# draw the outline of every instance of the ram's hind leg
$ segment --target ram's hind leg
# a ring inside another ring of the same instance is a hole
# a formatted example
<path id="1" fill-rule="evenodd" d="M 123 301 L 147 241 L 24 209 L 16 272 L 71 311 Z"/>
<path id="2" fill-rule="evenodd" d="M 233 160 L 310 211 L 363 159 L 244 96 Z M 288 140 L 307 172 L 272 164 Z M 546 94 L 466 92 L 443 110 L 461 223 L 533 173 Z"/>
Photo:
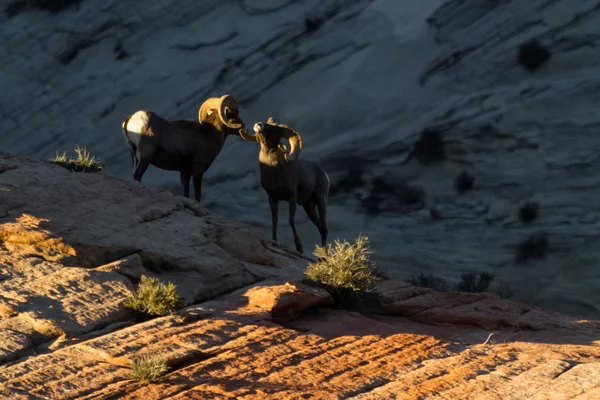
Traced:
<path id="1" fill-rule="evenodd" d="M 184 193 L 184 197 L 189 198 L 190 190 L 190 181 L 192 176 L 190 173 L 184 172 L 180 172 L 180 179 L 183 189 Z"/>
<path id="2" fill-rule="evenodd" d="M 132 166 L 133 170 L 132 174 L 135 173 L 136 168 L 139 161 L 136 155 L 137 149 L 134 143 L 130 141 L 127 142 L 132 162 Z"/>
<path id="3" fill-rule="evenodd" d="M 136 167 L 133 175 L 133 179 L 139 182 L 141 182 L 142 177 L 145 172 L 151 163 L 148 160 L 140 159 Z"/>
<path id="4" fill-rule="evenodd" d="M 317 206 L 315 201 L 312 198 L 310 201 L 302 205 L 307 215 L 312 223 L 316 226 L 320 233 L 321 227 L 318 215 L 316 209 Z"/>
<path id="5" fill-rule="evenodd" d="M 322 198 L 317 198 L 316 202 L 319 215 L 320 222 L 320 226 L 319 230 L 321 234 L 321 238 L 322 246 L 325 246 L 327 242 L 328 232 L 328 228 L 326 218 L 326 199 L 321 197 Z"/>

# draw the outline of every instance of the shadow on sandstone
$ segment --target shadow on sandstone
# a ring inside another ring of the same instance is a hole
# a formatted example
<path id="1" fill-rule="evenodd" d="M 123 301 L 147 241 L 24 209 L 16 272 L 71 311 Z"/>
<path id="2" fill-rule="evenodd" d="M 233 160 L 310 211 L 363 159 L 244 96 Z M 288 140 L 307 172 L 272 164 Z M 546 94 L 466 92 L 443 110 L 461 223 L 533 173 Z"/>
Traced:
<path id="1" fill-rule="evenodd" d="M 394 372 L 403 371 L 408 372 L 423 367 L 423 361 L 465 356 L 471 362 L 474 356 L 485 358 L 487 354 L 504 354 L 506 358 L 494 358 L 491 365 L 481 362 L 477 369 L 495 368 L 496 363 L 516 362 L 520 350 L 528 352 L 547 352 L 590 354 L 597 353 L 597 346 L 588 346 L 598 339 L 600 326 L 576 322 L 550 312 L 488 295 L 470 296 L 463 293 L 445 293 L 443 297 L 429 289 L 416 288 L 398 281 L 384 281 L 379 289 L 383 304 L 392 308 L 367 310 L 362 313 L 336 308 L 332 297 L 325 290 L 297 283 L 269 281 L 239 290 L 225 297 L 182 309 L 175 314 L 137 325 L 137 337 L 133 327 L 87 345 L 93 348 L 107 344 L 118 348 L 123 340 L 128 343 L 128 352 L 161 353 L 168 359 L 171 369 L 162 382 L 149 386 L 130 381 L 111 388 L 111 396 L 124 396 L 129 393 L 170 395 L 184 392 L 209 393 L 215 388 L 239 396 L 260 393 L 280 393 L 287 391 L 321 393 L 340 391 L 346 395 L 358 393 L 373 382 L 386 383 Z M 348 371 L 355 371 L 353 382 L 347 382 Z M 416 304 L 421 304 L 421 312 L 416 312 Z M 152 336 L 146 337 L 140 332 L 146 332 Z M 552 345 L 564 345 L 558 349 Z"/>
<path id="2" fill-rule="evenodd" d="M 81 273 L 98 269 L 111 281 L 120 280 L 123 296 L 144 272 L 175 283 L 186 304 L 195 304 L 255 283 L 278 273 L 292 276 L 302 270 L 308 259 L 267 240 L 254 228 L 210 216 L 203 207 L 193 201 L 102 174 L 79 174 L 30 158 L 2 155 L 0 181 L 2 200 L 0 207 L 0 237 L 5 251 L 58 264 L 67 275 L 70 268 Z M 382 304 L 371 312 L 415 321 L 425 325 L 460 325 L 490 330 L 537 331 L 560 329 L 577 330 L 575 320 L 533 307 L 505 301 L 490 294 L 474 293 L 438 293 L 394 281 L 383 282 Z M 135 255 L 141 261 L 133 273 L 117 268 L 112 270 L 105 265 Z M 118 304 L 100 313 L 90 320 L 103 320 L 105 313 L 121 316 L 122 310 Z M 249 309 L 238 302 L 229 314 L 245 312 Z M 569 343 L 569 339 L 557 334 L 552 341 Z M 295 303 L 288 298 L 299 296 L 286 294 L 276 300 Z M 98 303 L 101 299 L 84 299 L 81 305 Z M 276 315 L 283 308 L 279 304 L 275 309 L 275 320 L 285 321 Z M 350 335 L 356 327 L 349 325 L 344 335 Z M 314 309 L 314 305 L 299 308 Z M 101 288 L 108 282 L 99 282 Z M 83 300 L 75 297 L 74 302 Z"/>

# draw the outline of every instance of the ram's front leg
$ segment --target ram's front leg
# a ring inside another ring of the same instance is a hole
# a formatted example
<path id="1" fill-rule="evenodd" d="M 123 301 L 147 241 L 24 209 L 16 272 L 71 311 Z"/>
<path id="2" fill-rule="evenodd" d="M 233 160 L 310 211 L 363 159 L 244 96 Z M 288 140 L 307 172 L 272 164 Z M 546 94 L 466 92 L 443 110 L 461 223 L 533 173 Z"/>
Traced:
<path id="1" fill-rule="evenodd" d="M 277 241 L 277 236 L 278 214 L 278 201 L 272 197 L 269 196 L 269 204 L 271 212 L 272 222 L 272 240 Z"/>
<path id="2" fill-rule="evenodd" d="M 293 234 L 297 251 L 302 254 L 303 252 L 303 247 L 296 228 L 295 221 L 295 217 L 297 205 L 295 197 L 289 200 L 289 223 L 292 229 Z"/>

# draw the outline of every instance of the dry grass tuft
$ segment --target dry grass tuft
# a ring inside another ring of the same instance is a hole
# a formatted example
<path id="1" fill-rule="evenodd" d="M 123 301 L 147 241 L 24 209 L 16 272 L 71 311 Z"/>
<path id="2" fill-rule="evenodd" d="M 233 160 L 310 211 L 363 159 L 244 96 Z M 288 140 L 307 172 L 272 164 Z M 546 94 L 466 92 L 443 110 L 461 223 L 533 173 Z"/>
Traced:
<path id="1" fill-rule="evenodd" d="M 138 381 L 155 382 L 162 380 L 169 370 L 166 359 L 156 354 L 151 354 L 149 355 L 144 355 L 136 357 L 131 361 L 131 378 Z"/>
<path id="2" fill-rule="evenodd" d="M 320 260 L 307 266 L 306 274 L 309 279 L 318 283 L 335 288 L 348 289 L 355 291 L 370 292 L 374 291 L 376 283 L 382 279 L 377 276 L 377 272 L 373 264 L 370 262 L 369 257 L 372 253 L 367 246 L 368 237 L 360 235 L 354 243 L 334 241 L 334 245 L 330 244 L 325 248 L 318 246 L 313 254 Z"/>
<path id="3" fill-rule="evenodd" d="M 68 157 L 65 151 L 61 156 L 57 152 L 55 157 L 49 160 L 52 162 L 74 172 L 100 172 L 104 169 L 99 159 L 97 161 L 93 155 L 92 157 L 86 147 L 80 148 L 78 145 L 75 150 L 76 158 Z"/>
<path id="4" fill-rule="evenodd" d="M 183 305 L 183 300 L 176 290 L 176 286 L 170 282 L 165 284 L 156 278 L 146 276 L 142 276 L 139 285 L 134 293 L 130 294 L 124 306 L 146 315 L 155 316 L 165 315 L 171 313 L 177 308 Z"/>

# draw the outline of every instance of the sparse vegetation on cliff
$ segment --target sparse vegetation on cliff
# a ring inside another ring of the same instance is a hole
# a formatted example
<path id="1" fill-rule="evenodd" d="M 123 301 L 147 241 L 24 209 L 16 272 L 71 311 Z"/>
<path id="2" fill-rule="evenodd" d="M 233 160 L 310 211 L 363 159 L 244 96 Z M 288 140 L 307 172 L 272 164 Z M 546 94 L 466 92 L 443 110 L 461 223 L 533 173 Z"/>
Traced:
<path id="1" fill-rule="evenodd" d="M 31 9 L 36 9 L 46 11 L 55 14 L 81 4 L 81 0 L 16 0 L 5 6 L 5 13 L 8 17 L 12 17 Z"/>
<path id="2" fill-rule="evenodd" d="M 537 40 L 533 39 L 520 45 L 517 58 L 517 63 L 530 72 L 534 72 L 540 68 L 550 60 L 550 51 Z"/>
<path id="3" fill-rule="evenodd" d="M 450 291 L 478 293 L 479 292 L 488 292 L 491 284 L 495 278 L 495 274 L 488 272 L 468 272 L 461 274 L 461 279 L 458 283 L 451 285 L 444 279 L 436 276 L 431 273 L 422 273 L 410 276 L 407 280 L 411 285 L 418 287 L 430 288 L 438 292 L 446 292 Z M 508 297 L 512 296 L 512 291 L 508 286 L 503 284 L 501 290 L 498 294 L 504 297 Z"/>
<path id="4" fill-rule="evenodd" d="M 461 274 L 461 279 L 456 286 L 456 291 L 461 292 L 475 292 L 473 293 L 489 291 L 487 290 L 495 278 L 495 274 L 487 272 L 470 272 Z"/>
<path id="5" fill-rule="evenodd" d="M 57 152 L 55 157 L 49 160 L 52 162 L 74 172 L 100 172 L 104 169 L 100 161 L 90 154 L 86 147 L 81 148 L 78 146 L 75 150 L 76 156 L 75 158 L 69 157 L 68 159 L 65 151 L 61 156 Z"/>
<path id="6" fill-rule="evenodd" d="M 517 245 L 517 253 L 515 259 L 516 263 L 524 263 L 534 259 L 543 259 L 547 252 L 549 247 L 549 243 L 546 234 L 542 233 L 533 234 L 523 241 Z"/>
<path id="7" fill-rule="evenodd" d="M 534 202 L 528 202 L 522 206 L 519 211 L 519 218 L 522 223 L 528 223 L 532 222 L 537 218 L 539 211 L 539 207 L 538 203 Z"/>
<path id="8" fill-rule="evenodd" d="M 471 175 L 465 171 L 462 171 L 455 179 L 454 184 L 456 191 L 461 194 L 466 192 L 470 190 L 474 187 L 475 178 Z"/>
<path id="9" fill-rule="evenodd" d="M 369 257 L 372 253 L 367 246 L 368 237 L 360 235 L 354 243 L 344 242 L 337 240 L 325 247 L 318 246 L 313 254 L 320 260 L 307 266 L 306 275 L 311 280 L 326 285 L 337 288 L 341 288 L 359 291 L 370 292 L 374 290 L 376 284 L 380 279 L 377 275 L 374 265 L 370 262 Z"/>
<path id="10" fill-rule="evenodd" d="M 151 316 L 157 316 L 169 314 L 179 307 L 183 305 L 183 300 L 177 292 L 174 284 L 170 282 L 165 284 L 156 278 L 146 276 L 142 276 L 137 289 L 134 293 L 130 294 L 125 303 L 126 307 L 143 314 Z"/>
<path id="11" fill-rule="evenodd" d="M 359 308 L 367 303 L 375 301 L 377 297 L 375 293 L 376 285 L 382 278 L 369 258 L 372 253 L 367 245 L 368 237 L 360 235 L 353 243 L 337 241 L 325 247 L 317 247 L 313 254 L 320 260 L 309 265 L 306 270 L 306 275 L 309 280 L 326 288 L 333 296 L 337 304 L 349 308 Z"/>
<path id="12" fill-rule="evenodd" d="M 155 382 L 162 380 L 169 370 L 166 359 L 156 354 L 151 354 L 135 357 L 131 362 L 131 378 L 138 381 Z"/>
<path id="13" fill-rule="evenodd" d="M 418 287 L 430 288 L 436 291 L 443 292 L 448 291 L 449 287 L 448 282 L 442 278 L 437 277 L 430 273 L 421 273 L 418 275 L 409 277 L 407 280 L 411 285 Z"/>
<path id="14" fill-rule="evenodd" d="M 427 165 L 441 160 L 445 158 L 444 146 L 442 136 L 438 130 L 427 128 L 421 132 L 419 140 L 415 144 L 414 149 L 414 153 L 420 163 Z"/>

